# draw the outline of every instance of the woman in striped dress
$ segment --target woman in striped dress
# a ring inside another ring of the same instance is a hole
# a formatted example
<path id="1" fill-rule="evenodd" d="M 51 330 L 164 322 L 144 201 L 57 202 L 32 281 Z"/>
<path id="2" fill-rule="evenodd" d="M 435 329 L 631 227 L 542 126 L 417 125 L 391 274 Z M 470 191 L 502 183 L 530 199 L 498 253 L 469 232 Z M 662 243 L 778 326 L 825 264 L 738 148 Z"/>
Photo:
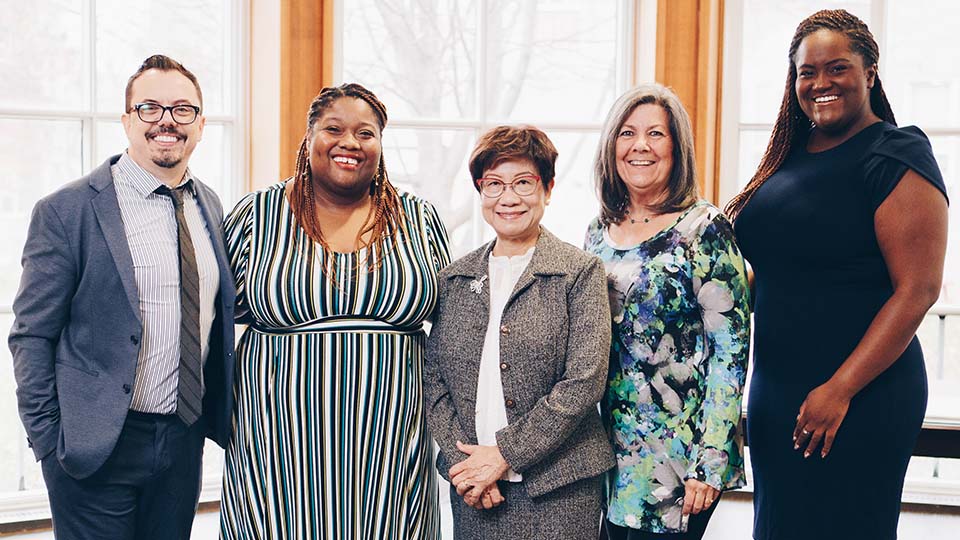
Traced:
<path id="1" fill-rule="evenodd" d="M 298 156 L 296 177 L 245 197 L 226 219 L 228 247 L 238 287 L 237 314 L 249 326 L 238 347 L 234 431 L 226 454 L 221 510 L 222 539 L 438 539 L 439 529 L 432 447 L 424 426 L 421 369 L 425 337 L 420 325 L 435 305 L 438 272 L 449 260 L 445 231 L 431 204 L 396 190 L 389 184 L 382 159 L 381 133 L 387 119 L 383 104 L 361 85 L 349 84 L 322 90 L 310 107 L 307 131 Z"/>

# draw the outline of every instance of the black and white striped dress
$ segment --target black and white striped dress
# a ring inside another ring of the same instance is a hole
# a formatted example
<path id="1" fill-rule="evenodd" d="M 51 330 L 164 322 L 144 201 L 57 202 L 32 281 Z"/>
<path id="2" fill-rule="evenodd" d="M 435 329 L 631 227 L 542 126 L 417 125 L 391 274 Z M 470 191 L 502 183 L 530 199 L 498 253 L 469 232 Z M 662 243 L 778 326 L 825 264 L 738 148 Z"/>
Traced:
<path id="1" fill-rule="evenodd" d="M 221 509 L 221 537 L 227 539 L 439 539 L 439 525 L 432 445 L 425 428 L 421 376 L 425 337 L 420 325 L 435 305 L 438 271 L 449 262 L 446 233 L 432 205 L 408 194 L 400 194 L 410 236 L 398 232 L 396 243 L 386 249 L 382 264 L 371 273 L 361 264 L 371 249 L 345 254 L 326 251 L 311 241 L 295 221 L 281 183 L 245 197 L 225 220 L 228 248 L 237 282 L 237 314 L 246 313 L 250 326 L 238 345 L 234 431 L 226 453 Z M 331 280 L 323 272 L 327 256 L 334 259 Z"/>

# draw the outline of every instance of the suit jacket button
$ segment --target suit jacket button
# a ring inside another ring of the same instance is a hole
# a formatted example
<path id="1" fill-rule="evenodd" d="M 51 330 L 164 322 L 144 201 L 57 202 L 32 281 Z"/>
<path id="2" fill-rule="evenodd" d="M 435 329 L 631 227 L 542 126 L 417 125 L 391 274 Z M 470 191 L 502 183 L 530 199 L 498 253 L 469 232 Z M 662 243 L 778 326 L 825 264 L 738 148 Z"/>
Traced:
<path id="1" fill-rule="evenodd" d="M 514 400 L 510 399 L 505 399 L 505 404 L 506 408 L 512 409 L 515 408 L 516 404 Z"/>
<path id="2" fill-rule="evenodd" d="M 505 371 L 509 370 L 510 365 L 505 362 L 501 362 L 499 368 L 500 366 L 501 371 Z"/>
<path id="3" fill-rule="evenodd" d="M 510 332 L 509 328 L 505 325 L 502 325 L 500 329 L 501 333 L 504 335 L 508 335 Z"/>
<path id="4" fill-rule="evenodd" d="M 131 391 L 131 386 L 128 384 L 123 384 L 122 388 L 125 394 L 129 394 Z"/>
<path id="5" fill-rule="evenodd" d="M 131 335 L 130 338 L 130 342 L 135 345 L 137 345 L 139 342 L 139 338 L 135 335 Z"/>

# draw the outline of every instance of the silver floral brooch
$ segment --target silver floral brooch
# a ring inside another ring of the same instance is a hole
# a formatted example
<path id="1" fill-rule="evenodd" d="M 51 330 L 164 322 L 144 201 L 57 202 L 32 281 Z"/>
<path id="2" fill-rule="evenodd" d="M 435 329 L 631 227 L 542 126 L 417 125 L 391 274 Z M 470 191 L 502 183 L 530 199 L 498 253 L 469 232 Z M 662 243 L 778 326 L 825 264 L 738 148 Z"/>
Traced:
<path id="1" fill-rule="evenodd" d="M 480 279 L 475 279 L 470 282 L 470 290 L 478 295 L 481 294 L 484 282 L 486 281 L 488 276 L 486 274 L 479 278 Z"/>

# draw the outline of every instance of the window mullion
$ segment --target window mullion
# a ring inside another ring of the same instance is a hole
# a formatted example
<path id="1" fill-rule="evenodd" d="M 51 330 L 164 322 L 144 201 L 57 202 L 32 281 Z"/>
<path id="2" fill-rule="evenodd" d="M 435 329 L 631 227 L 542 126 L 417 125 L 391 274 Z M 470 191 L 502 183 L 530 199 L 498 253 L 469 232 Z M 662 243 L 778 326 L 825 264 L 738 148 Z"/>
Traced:
<path id="1" fill-rule="evenodd" d="M 880 51 L 887 50 L 887 43 L 888 45 L 886 22 L 887 4 L 886 0 L 872 0 L 870 6 L 870 29 L 878 45 Z M 879 60 L 881 74 L 886 66 L 886 57 L 882 54 Z"/>
<path id="2" fill-rule="evenodd" d="M 721 92 L 721 103 L 720 160 L 718 194 L 718 202 L 724 204 L 739 191 L 738 186 L 740 142 L 741 131 L 748 129 L 772 129 L 772 124 L 748 124 L 741 122 L 740 99 L 742 78 L 743 14 L 743 0 L 727 0 L 724 7 L 722 54 L 723 58 Z"/>
<path id="3" fill-rule="evenodd" d="M 480 134 L 486 131 L 489 125 L 487 106 L 488 102 L 487 89 L 488 64 L 487 59 L 488 53 L 487 44 L 489 39 L 488 32 L 489 22 L 488 18 L 489 0 L 483 0 L 476 3 L 478 25 L 477 30 L 477 58 L 476 67 L 477 71 L 476 100 L 477 120 L 474 124 L 475 130 L 475 139 L 479 138 Z M 472 206 L 471 225 L 472 229 L 471 233 L 472 245 L 480 245 L 484 240 L 483 236 L 485 228 L 480 209 L 480 201 L 476 199 Z"/>
<path id="4" fill-rule="evenodd" d="M 84 49 L 83 56 L 86 94 L 86 113 L 82 119 L 82 162 L 81 171 L 85 174 L 94 168 L 97 151 L 97 139 L 96 118 L 97 107 L 96 70 L 96 0 L 83 0 L 83 25 L 84 29 L 83 44 Z"/>

